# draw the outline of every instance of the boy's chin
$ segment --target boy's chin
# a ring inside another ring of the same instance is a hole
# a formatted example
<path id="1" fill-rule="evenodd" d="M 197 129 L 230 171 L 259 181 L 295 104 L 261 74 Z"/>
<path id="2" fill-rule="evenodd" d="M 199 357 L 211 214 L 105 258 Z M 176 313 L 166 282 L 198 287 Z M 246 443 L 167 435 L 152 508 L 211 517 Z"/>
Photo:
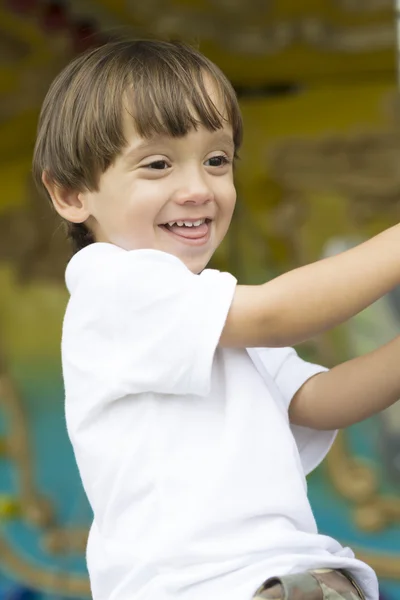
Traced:
<path id="1" fill-rule="evenodd" d="M 195 274 L 199 274 L 205 269 L 211 258 L 212 257 L 203 257 L 202 259 L 199 257 L 193 257 L 184 259 L 181 257 L 179 257 L 186 266 L 191 272 Z"/>

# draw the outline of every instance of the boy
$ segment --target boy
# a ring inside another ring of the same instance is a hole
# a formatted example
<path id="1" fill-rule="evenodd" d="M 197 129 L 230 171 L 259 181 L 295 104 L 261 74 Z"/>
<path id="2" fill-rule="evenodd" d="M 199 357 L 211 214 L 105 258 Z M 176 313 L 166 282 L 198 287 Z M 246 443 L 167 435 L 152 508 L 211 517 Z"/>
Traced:
<path id="1" fill-rule="evenodd" d="M 334 430 L 368 417 L 395 402 L 400 396 L 399 354 L 400 338 L 372 353 L 329 370 L 302 361 L 290 346 L 352 316 L 400 283 L 400 226 L 396 226 L 351 251 L 290 272 L 260 286 L 239 286 L 232 275 L 204 268 L 228 230 L 236 199 L 232 166 L 242 138 L 242 122 L 235 94 L 220 70 L 195 50 L 182 44 L 152 41 L 123 41 L 105 45 L 74 60 L 53 83 L 43 104 L 34 158 L 35 179 L 44 185 L 58 213 L 67 222 L 76 252 L 66 270 L 66 282 L 71 295 L 65 316 L 62 345 L 67 425 L 83 483 L 95 515 L 86 552 L 94 600 L 247 600 L 251 598 L 330 599 L 336 598 L 378 600 L 378 588 L 374 572 L 331 538 L 318 534 L 307 496 L 305 476 L 322 460 L 334 439 Z"/>

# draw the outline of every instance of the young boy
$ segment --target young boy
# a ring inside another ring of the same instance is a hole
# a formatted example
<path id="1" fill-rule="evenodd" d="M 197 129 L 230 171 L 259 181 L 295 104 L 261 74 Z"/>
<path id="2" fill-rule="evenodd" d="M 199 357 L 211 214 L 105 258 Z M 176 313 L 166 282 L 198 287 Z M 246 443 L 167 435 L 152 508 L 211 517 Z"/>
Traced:
<path id="1" fill-rule="evenodd" d="M 58 213 L 67 221 L 76 252 L 66 270 L 66 282 L 71 295 L 64 320 L 62 352 L 67 424 L 83 483 L 95 515 L 86 552 L 94 600 L 248 600 L 252 598 L 329 599 L 378 599 L 377 579 L 371 569 L 331 538 L 319 534 L 308 502 L 305 476 L 323 459 L 333 440 L 335 431 L 388 407 L 400 397 L 399 338 L 373 353 L 329 370 L 302 361 L 290 346 L 352 316 L 400 283 L 400 230 L 399 225 L 346 253 L 295 270 L 259 286 L 239 286 L 232 275 L 204 268 L 228 230 L 235 204 L 233 165 L 242 138 L 242 121 L 234 91 L 219 69 L 194 49 L 181 44 L 152 41 L 121 41 L 98 48 L 78 58 L 56 78 L 43 104 L 34 158 L 34 177 L 44 185 Z"/>

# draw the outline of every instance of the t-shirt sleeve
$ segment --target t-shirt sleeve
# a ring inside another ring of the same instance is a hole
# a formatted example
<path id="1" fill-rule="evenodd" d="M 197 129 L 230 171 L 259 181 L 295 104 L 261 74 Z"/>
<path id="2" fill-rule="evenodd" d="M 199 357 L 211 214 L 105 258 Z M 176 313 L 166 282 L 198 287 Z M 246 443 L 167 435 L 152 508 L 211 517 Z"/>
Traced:
<path id="1" fill-rule="evenodd" d="M 282 402 L 283 408 L 287 414 L 292 399 L 296 393 L 308 379 L 319 373 L 326 371 L 325 367 L 310 363 L 300 358 L 293 348 L 278 348 L 276 349 L 257 349 L 258 358 L 278 389 L 278 399 Z M 337 431 L 322 431 L 290 424 L 299 452 L 304 472 L 308 474 L 320 464 L 330 449 L 336 436 Z"/>
<path id="2" fill-rule="evenodd" d="M 202 396 L 209 392 L 214 354 L 220 338 L 234 294 L 236 281 L 232 275 L 209 269 L 199 275 L 193 274 L 177 257 L 155 250 L 122 251 L 111 254 L 109 250 L 96 277 L 89 265 L 85 266 L 88 277 L 80 277 L 71 296 L 71 307 L 75 301 L 74 315 L 78 314 L 80 347 L 74 350 L 83 354 L 82 361 L 88 366 L 87 354 L 91 353 L 97 357 L 96 365 L 92 359 L 89 368 L 99 371 L 104 368 L 108 375 L 107 386 L 113 390 L 111 396 L 121 397 L 131 394 L 151 392 L 165 394 L 192 394 Z M 89 313 L 85 323 L 85 309 Z M 70 324 L 74 321 L 70 314 Z"/>

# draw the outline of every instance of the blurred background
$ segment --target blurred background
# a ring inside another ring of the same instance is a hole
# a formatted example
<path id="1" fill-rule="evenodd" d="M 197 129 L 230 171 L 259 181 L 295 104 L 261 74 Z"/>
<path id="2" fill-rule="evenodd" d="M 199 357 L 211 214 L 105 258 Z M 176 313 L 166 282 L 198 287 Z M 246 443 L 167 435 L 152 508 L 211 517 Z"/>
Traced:
<path id="1" fill-rule="evenodd" d="M 91 517 L 65 430 L 60 359 L 60 334 L 67 297 L 63 276 L 69 250 L 59 223 L 32 185 L 30 171 L 37 119 L 42 99 L 54 75 L 77 53 L 128 31 L 137 36 L 159 36 L 192 41 L 227 73 L 238 91 L 245 121 L 245 140 L 237 170 L 239 201 L 230 232 L 214 261 L 215 267 L 233 272 L 243 284 L 261 282 L 295 266 L 341 251 L 398 221 L 400 213 L 400 105 L 397 84 L 396 16 L 393 0 L 67 0 L 0 0 L 0 600 L 82 599 L 90 597 L 84 558 L 85 541 Z M 325 463 L 309 479 L 310 496 L 320 530 L 349 545 L 378 572 L 384 600 L 400 600 L 400 403 L 379 416 L 342 432 Z M 400 290 L 396 290 L 349 323 L 299 348 L 302 356 L 329 366 L 372 349 L 400 332 Z"/>

